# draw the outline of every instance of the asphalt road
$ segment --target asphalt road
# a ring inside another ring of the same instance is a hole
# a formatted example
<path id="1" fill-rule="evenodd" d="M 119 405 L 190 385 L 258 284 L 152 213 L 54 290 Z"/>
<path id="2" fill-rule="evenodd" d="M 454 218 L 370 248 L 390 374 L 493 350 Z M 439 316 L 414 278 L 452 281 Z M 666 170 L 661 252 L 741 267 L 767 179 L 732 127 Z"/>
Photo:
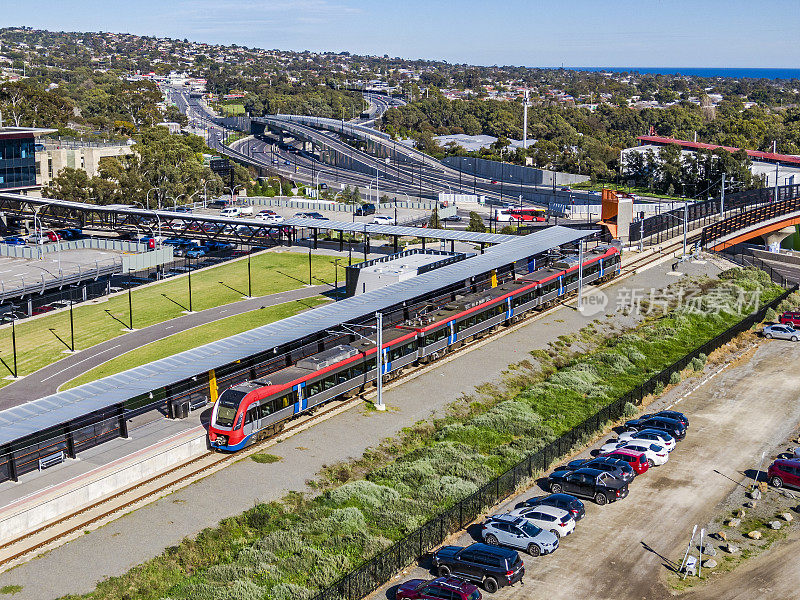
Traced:
<path id="1" fill-rule="evenodd" d="M 163 338 L 186 331 L 194 327 L 232 316 L 287 302 L 309 298 L 330 290 L 330 286 L 308 286 L 302 288 L 260 297 L 256 297 L 190 314 L 122 335 L 79 352 L 41 369 L 3 388 L 0 394 L 0 410 L 7 409 L 57 392 L 60 386 L 87 371 L 117 356 Z"/>

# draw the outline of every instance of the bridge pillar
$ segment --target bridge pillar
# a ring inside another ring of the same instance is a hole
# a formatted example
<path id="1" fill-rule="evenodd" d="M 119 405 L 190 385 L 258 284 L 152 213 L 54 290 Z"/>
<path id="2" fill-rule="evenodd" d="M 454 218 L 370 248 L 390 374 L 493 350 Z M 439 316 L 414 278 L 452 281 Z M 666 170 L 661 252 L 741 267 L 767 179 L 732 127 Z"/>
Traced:
<path id="1" fill-rule="evenodd" d="M 777 253 L 780 251 L 780 244 L 785 238 L 793 234 L 796 230 L 794 225 L 792 225 L 763 235 L 761 236 L 764 241 L 766 250 L 770 252 Z"/>

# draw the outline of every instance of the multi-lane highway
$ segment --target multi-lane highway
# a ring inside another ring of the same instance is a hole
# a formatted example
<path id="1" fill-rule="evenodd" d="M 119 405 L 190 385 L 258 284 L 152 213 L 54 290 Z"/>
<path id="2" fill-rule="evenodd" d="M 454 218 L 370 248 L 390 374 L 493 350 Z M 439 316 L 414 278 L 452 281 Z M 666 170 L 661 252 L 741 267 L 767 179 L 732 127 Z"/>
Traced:
<path id="1" fill-rule="evenodd" d="M 187 91 L 165 88 L 164 93 L 189 119 L 190 128 L 205 136 L 209 148 L 272 171 L 287 178 L 315 187 L 324 184 L 340 190 L 345 186 L 359 187 L 364 198 L 374 200 L 382 194 L 389 194 L 403 198 L 435 198 L 440 193 L 471 193 L 485 196 L 491 204 L 518 204 L 520 195 L 539 194 L 540 204 L 597 204 L 598 198 L 586 192 L 578 191 L 555 190 L 549 187 L 500 182 L 463 173 L 399 142 L 391 141 L 391 154 L 396 160 L 376 157 L 360 150 L 345 141 L 336 132 L 311 126 L 308 122 L 288 121 L 286 117 L 270 121 L 273 125 L 285 127 L 299 139 L 310 141 L 318 148 L 325 148 L 361 165 L 361 171 L 348 169 L 321 161 L 313 155 L 288 146 L 280 146 L 264 138 L 244 141 L 229 148 L 224 145 L 227 130 L 199 99 L 190 97 Z M 368 120 L 357 119 L 346 124 L 358 126 L 361 134 L 369 137 L 373 142 L 387 144 L 387 139 L 376 131 L 373 137 L 366 128 L 371 125 L 391 106 L 402 104 L 402 100 L 371 93 L 366 97 L 375 107 L 375 114 Z"/>

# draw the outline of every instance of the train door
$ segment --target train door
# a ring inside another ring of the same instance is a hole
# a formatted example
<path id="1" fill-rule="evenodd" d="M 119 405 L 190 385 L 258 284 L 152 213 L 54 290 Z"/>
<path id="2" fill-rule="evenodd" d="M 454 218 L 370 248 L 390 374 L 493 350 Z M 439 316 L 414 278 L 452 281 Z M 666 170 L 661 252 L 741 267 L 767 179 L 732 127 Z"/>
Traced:
<path id="1" fill-rule="evenodd" d="M 294 404 L 294 414 L 297 414 L 303 411 L 308 405 L 307 398 L 305 398 L 304 389 L 306 385 L 304 382 L 294 386 L 293 390 L 296 394 L 296 400 Z"/>
<path id="2" fill-rule="evenodd" d="M 253 403 L 248 409 L 245 414 L 243 429 L 243 437 L 246 438 L 259 429 L 258 408 L 257 404 Z"/>
<path id="3" fill-rule="evenodd" d="M 453 320 L 447 323 L 449 330 L 448 341 L 448 345 L 454 344 L 457 340 L 457 334 L 455 326 L 456 322 L 457 321 Z"/>
<path id="4" fill-rule="evenodd" d="M 599 276 L 601 279 L 604 275 L 604 262 L 602 258 L 600 259 L 599 260 Z"/>
<path id="5" fill-rule="evenodd" d="M 564 294 L 564 290 L 563 275 L 559 275 L 558 278 L 558 295 L 560 296 Z"/>
<path id="6" fill-rule="evenodd" d="M 510 297 L 506 299 L 507 308 L 506 306 L 506 319 L 511 319 L 513 315 L 512 298 Z"/>

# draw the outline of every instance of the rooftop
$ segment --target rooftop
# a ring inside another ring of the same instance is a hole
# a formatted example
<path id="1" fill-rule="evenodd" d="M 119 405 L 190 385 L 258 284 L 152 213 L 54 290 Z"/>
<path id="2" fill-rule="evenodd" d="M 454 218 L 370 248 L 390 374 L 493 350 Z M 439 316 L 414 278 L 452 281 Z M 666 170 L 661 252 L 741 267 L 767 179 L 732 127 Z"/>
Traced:
<path id="1" fill-rule="evenodd" d="M 95 411 L 112 407 L 129 400 L 235 362 L 284 346 L 293 341 L 348 323 L 361 321 L 374 313 L 427 295 L 506 265 L 535 256 L 593 234 L 590 230 L 580 231 L 560 226 L 555 226 L 524 236 L 512 236 L 511 240 L 494 246 L 487 252 L 412 278 L 311 310 L 117 374 L 11 408 L 0 411 L 0 446 L 56 426 L 64 424 Z"/>
<path id="2" fill-rule="evenodd" d="M 697 142 L 676 139 L 669 137 L 650 135 L 636 137 L 640 144 L 655 144 L 659 145 L 676 144 L 684 148 L 693 150 L 702 149 L 710 150 L 723 149 L 731 153 L 739 152 L 740 148 Z M 745 151 L 750 158 L 755 161 L 791 164 L 800 166 L 800 156 L 799 156 L 745 149 Z"/>

